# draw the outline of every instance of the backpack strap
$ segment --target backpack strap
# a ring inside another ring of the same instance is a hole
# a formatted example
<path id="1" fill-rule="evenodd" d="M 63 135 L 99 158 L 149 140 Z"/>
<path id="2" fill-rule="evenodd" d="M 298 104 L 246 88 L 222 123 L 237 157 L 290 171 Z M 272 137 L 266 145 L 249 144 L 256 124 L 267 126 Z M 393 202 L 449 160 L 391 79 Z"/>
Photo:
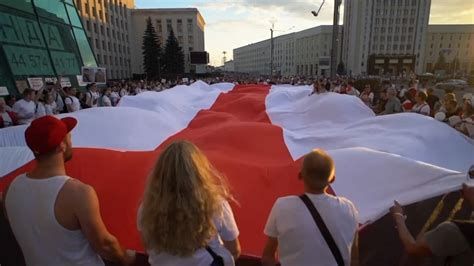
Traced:
<path id="1" fill-rule="evenodd" d="M 224 262 L 222 257 L 218 255 L 208 246 L 205 247 L 208 253 L 212 256 L 213 260 L 213 261 L 210 266 L 224 266 Z"/>
<path id="2" fill-rule="evenodd" d="M 331 234 L 323 220 L 320 214 L 314 205 L 306 194 L 304 194 L 299 196 L 308 209 L 327 244 L 333 256 L 336 261 L 338 266 L 344 266 L 344 261 L 341 253 Z"/>

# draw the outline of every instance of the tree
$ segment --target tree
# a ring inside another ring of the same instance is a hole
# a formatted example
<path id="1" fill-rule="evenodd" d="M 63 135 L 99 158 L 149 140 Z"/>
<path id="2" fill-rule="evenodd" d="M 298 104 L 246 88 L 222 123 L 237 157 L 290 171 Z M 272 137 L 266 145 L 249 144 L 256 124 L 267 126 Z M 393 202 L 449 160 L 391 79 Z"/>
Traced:
<path id="1" fill-rule="evenodd" d="M 162 55 L 162 51 L 160 42 L 152 23 L 151 17 L 149 17 L 146 22 L 147 24 L 143 39 L 142 49 L 144 70 L 146 74 L 148 79 L 156 79 L 160 77 L 160 71 L 161 69 L 160 62 Z"/>
<path id="2" fill-rule="evenodd" d="M 337 74 L 340 75 L 346 75 L 346 71 L 344 63 L 341 60 L 337 67 Z"/>
<path id="3" fill-rule="evenodd" d="M 446 64 L 446 60 L 443 52 L 440 52 L 439 55 L 438 59 L 435 65 L 435 70 L 445 70 Z"/>
<path id="4" fill-rule="evenodd" d="M 162 59 L 163 66 L 163 70 L 166 74 L 171 75 L 178 75 L 184 73 L 184 54 L 182 49 L 179 45 L 178 41 L 175 36 L 173 30 L 171 30 L 167 39 L 165 47 L 165 51 Z"/>

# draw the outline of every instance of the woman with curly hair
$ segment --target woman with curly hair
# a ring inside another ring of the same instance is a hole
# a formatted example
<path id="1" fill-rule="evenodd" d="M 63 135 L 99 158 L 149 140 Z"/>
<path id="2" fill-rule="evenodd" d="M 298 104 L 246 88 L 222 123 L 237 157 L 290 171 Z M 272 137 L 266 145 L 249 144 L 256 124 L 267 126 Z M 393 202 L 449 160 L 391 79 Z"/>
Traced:
<path id="1" fill-rule="evenodd" d="M 207 266 L 212 265 L 234 265 L 234 261 L 240 254 L 239 232 L 228 200 L 232 200 L 226 181 L 214 168 L 203 153 L 193 144 L 187 141 L 179 141 L 171 144 L 163 151 L 150 175 L 138 216 L 138 225 L 144 245 L 149 255 L 149 261 L 151 265 Z"/>

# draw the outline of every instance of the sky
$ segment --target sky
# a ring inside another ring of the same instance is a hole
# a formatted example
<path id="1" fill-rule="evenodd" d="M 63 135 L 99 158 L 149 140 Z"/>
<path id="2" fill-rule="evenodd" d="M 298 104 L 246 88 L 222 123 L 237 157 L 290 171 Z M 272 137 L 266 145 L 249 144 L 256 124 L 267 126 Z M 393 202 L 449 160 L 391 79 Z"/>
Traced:
<path id="1" fill-rule="evenodd" d="M 232 59 L 232 50 L 236 48 L 270 38 L 270 29 L 273 22 L 276 36 L 321 25 L 332 25 L 333 0 L 326 0 L 318 17 L 314 17 L 309 11 L 318 9 L 323 0 L 203 0 L 135 0 L 136 8 L 179 8 L 194 7 L 199 9 L 206 23 L 205 30 L 205 47 L 210 55 L 210 64 L 216 66 L 223 65 L 223 52 L 227 51 L 226 60 Z M 432 0 L 430 19 L 430 24 L 474 24 L 474 0 Z"/>

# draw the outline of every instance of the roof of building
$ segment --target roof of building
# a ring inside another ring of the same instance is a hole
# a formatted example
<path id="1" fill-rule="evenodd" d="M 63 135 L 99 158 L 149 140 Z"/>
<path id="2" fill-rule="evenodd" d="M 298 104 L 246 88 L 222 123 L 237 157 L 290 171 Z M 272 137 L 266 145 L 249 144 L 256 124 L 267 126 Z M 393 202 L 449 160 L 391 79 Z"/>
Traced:
<path id="1" fill-rule="evenodd" d="M 474 24 L 432 24 L 428 25 L 428 32 L 431 33 L 474 33 Z"/>

